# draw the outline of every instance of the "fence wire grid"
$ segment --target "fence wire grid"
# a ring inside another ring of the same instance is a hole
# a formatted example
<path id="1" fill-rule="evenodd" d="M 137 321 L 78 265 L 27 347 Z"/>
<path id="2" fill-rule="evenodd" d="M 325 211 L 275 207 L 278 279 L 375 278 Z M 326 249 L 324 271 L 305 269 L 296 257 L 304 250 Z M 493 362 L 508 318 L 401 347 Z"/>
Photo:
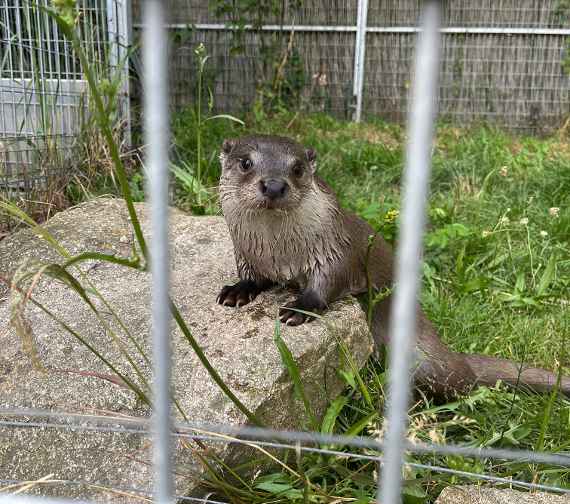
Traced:
<path id="1" fill-rule="evenodd" d="M 52 182 L 63 175 L 71 175 L 73 168 L 71 160 L 73 147 L 89 123 L 89 97 L 83 69 L 72 48 L 72 44 L 63 34 L 55 19 L 47 13 L 54 8 L 51 0 L 0 0 L 0 193 L 11 199 L 42 199 Z M 128 13 L 126 0 L 77 0 L 78 36 L 92 70 L 99 80 L 115 81 L 123 70 L 128 44 Z M 118 84 L 117 105 L 128 123 L 128 90 L 126 82 Z"/>
<path id="2" fill-rule="evenodd" d="M 320 112 L 357 120 L 379 118 L 402 123 L 409 112 L 408 94 L 412 78 L 413 54 L 421 0 L 357 0 L 264 2 L 243 12 L 228 2 L 192 0 L 168 0 L 166 19 L 172 47 L 169 71 L 169 98 L 175 110 L 196 102 L 197 77 L 195 48 L 203 42 L 209 57 L 203 77 L 203 88 L 212 90 L 214 109 L 225 114 L 249 111 L 255 103 L 268 105 L 277 99 L 280 105 L 295 111 Z M 565 128 L 570 109 L 570 8 L 564 0 L 504 0 L 474 4 L 466 0 L 459 0 L 442 4 L 442 46 L 438 90 L 438 118 L 461 125 L 483 121 L 523 133 L 542 134 Z M 73 173 L 72 148 L 86 128 L 88 95 L 79 64 L 56 25 L 43 11 L 52 0 L 0 0 L 0 192 L 12 199 L 46 200 L 46 188 L 60 176 Z M 99 62 L 100 75 L 122 74 L 120 117 L 126 131 L 125 144 L 130 144 L 131 106 L 142 93 L 135 78 L 128 82 L 129 68 L 124 63 L 133 41 L 138 42 L 142 33 L 141 0 L 79 0 L 81 37 L 92 63 Z M 276 85 L 276 66 L 282 66 L 282 82 Z M 134 54 L 133 65 L 136 69 L 138 58 Z"/>
<path id="3" fill-rule="evenodd" d="M 440 66 L 450 48 L 441 32 L 441 3 L 434 0 L 408 2 L 410 11 L 387 11 L 377 5 L 368 11 L 369 19 L 388 19 L 395 24 L 406 24 L 405 13 L 416 16 L 423 4 L 423 29 L 405 33 L 406 43 L 402 43 L 401 35 L 390 34 L 382 40 L 402 52 L 407 63 L 418 37 L 413 74 L 423 76 L 412 83 L 404 189 L 404 209 L 399 248 L 392 332 L 398 352 L 391 352 L 391 375 L 389 399 L 385 416 L 390 419 L 385 443 L 369 438 L 325 435 L 314 432 L 297 432 L 223 425 L 194 425 L 190 423 L 172 423 L 169 377 L 170 369 L 168 291 L 167 155 L 168 151 L 168 74 L 164 54 L 167 36 L 163 21 L 168 10 L 160 0 L 146 0 L 144 12 L 144 66 L 153 70 L 144 72 L 147 155 L 154 233 L 151 268 L 153 275 L 153 339 L 156 364 L 154 386 L 155 408 L 152 420 L 126 418 L 122 416 L 81 415 L 34 409 L 0 409 L 0 426 L 11 429 L 34 429 L 40 434 L 49 429 L 114 435 L 151 437 L 154 448 L 154 489 L 119 487 L 106 488 L 123 497 L 136 496 L 162 503 L 181 501 L 221 504 L 224 499 L 174 495 L 172 453 L 174 439 L 200 440 L 223 445 L 240 443 L 256 449 L 290 450 L 296 453 L 313 452 L 340 457 L 369 460 L 379 466 L 378 502 L 388 504 L 400 502 L 403 466 L 454 474 L 459 478 L 570 495 L 570 489 L 527 481 L 519 481 L 435 465 L 412 463 L 405 461 L 405 452 L 455 455 L 483 459 L 493 459 L 570 467 L 570 454 L 410 443 L 405 437 L 410 386 L 411 349 L 414 341 L 414 320 L 410 317 L 418 292 L 420 260 L 430 168 L 430 158 L 436 102 L 445 115 L 445 101 L 438 91 L 438 77 L 445 83 L 446 75 Z M 52 69 L 65 67 L 70 82 L 81 80 L 75 61 L 69 56 L 66 42 L 54 34 L 53 27 L 37 24 L 36 29 L 42 43 L 33 50 L 47 53 Z M 32 24 L 31 10 L 24 4 L 9 4 L 2 0 L 2 15 L 4 59 L 10 62 L 22 57 L 27 46 L 20 27 L 14 28 L 14 13 L 24 9 Z M 45 486 L 61 485 L 105 489 L 105 482 L 54 479 L 48 475 L 40 480 L 30 481 L 3 479 L 0 483 L 16 493 L 32 487 L 42 493 Z M 551 18 L 544 19 L 543 2 L 535 2 L 532 9 L 518 9 L 519 15 L 513 26 L 554 23 Z M 19 92 L 38 108 L 33 91 L 9 86 L 10 100 L 1 102 L 15 117 L 12 134 L 21 134 L 16 125 L 20 100 L 12 97 Z M 503 9 L 471 9 L 468 1 L 460 2 L 463 21 L 472 14 L 474 24 L 479 24 L 479 15 L 488 16 L 487 20 L 502 23 Z M 354 34 L 338 32 L 336 43 L 348 82 L 351 82 L 353 54 L 341 40 Z M 367 74 L 362 83 L 365 90 L 373 68 L 378 67 L 378 50 L 369 43 L 360 57 Z M 14 75 L 13 65 L 3 79 L 25 82 L 34 80 L 24 64 L 19 75 Z M 365 27 L 362 11 L 345 8 L 338 12 Z M 1 495 L 0 503 L 30 502 L 32 497 L 17 495 Z M 66 121 L 53 119 L 58 129 L 55 134 L 67 136 Z M 549 43 L 533 45 L 533 55 L 543 55 Z M 197 9 L 188 11 L 209 21 L 209 11 Z M 93 58 L 103 58 L 99 41 L 93 45 Z M 66 500 L 42 497 L 37 502 L 63 504 Z M 494 43 L 475 38 L 478 47 L 491 49 Z M 199 32 L 202 36 L 223 34 L 218 28 Z M 20 42 L 12 46 L 13 29 L 20 30 Z M 91 16 L 101 15 L 101 3 L 89 10 Z M 383 99 L 368 96 L 369 103 L 381 107 Z M 392 99 L 402 100 L 407 93 L 400 88 Z M 448 23 L 453 20 L 453 11 L 443 19 Z M 68 95 L 76 96 L 72 83 Z M 79 106 L 69 104 L 69 114 Z M 37 135 L 37 129 L 30 129 L 29 135 Z M 349 451 L 339 451 L 340 446 L 349 447 Z M 339 22 L 328 15 L 327 22 Z M 501 53 L 495 44 L 493 54 Z M 180 17 L 187 11 L 173 12 Z M 308 33 L 308 37 L 318 37 L 317 33 Z M 551 52 L 560 53 L 557 45 Z"/>
<path id="4" fill-rule="evenodd" d="M 287 91 L 284 101 L 293 109 L 324 112 L 345 118 L 360 117 L 357 101 L 361 100 L 365 118 L 379 117 L 391 121 L 403 122 L 409 112 L 408 96 L 421 0 L 372 0 L 365 3 L 364 36 L 357 35 L 361 29 L 360 2 L 352 0 L 284 2 L 281 11 L 259 14 L 220 7 L 223 2 L 201 2 L 197 0 L 169 0 L 169 30 L 174 36 L 173 60 L 170 72 L 172 100 L 177 107 L 193 101 L 196 67 L 193 50 L 198 43 L 204 43 L 210 56 L 207 83 L 214 93 L 216 107 L 223 111 L 239 112 L 250 109 L 253 102 L 266 99 L 274 90 L 259 84 L 271 81 L 274 60 L 285 62 L 284 80 Z M 444 3 L 442 11 L 443 50 L 440 65 L 438 100 L 440 118 L 461 124 L 482 120 L 518 131 L 534 133 L 550 132 L 561 126 L 570 111 L 568 48 L 570 29 L 568 6 L 558 0 L 504 0 L 474 4 L 463 0 Z M 355 73 L 361 45 L 366 47 L 362 76 L 363 87 L 362 96 L 352 92 L 359 76 Z M 134 28 L 141 28 L 138 0 L 134 0 Z"/>

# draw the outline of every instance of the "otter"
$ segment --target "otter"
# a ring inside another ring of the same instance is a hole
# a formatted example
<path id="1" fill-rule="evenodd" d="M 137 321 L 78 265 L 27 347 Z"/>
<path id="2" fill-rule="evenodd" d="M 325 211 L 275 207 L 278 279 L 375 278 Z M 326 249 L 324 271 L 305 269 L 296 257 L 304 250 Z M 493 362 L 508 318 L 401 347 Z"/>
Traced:
<path id="1" fill-rule="evenodd" d="M 286 137 L 263 135 L 224 140 L 220 154 L 222 169 L 219 187 L 221 207 L 233 242 L 239 282 L 222 288 L 216 301 L 222 305 L 240 307 L 250 302 L 261 292 L 278 284 L 294 287 L 301 292 L 296 299 L 279 310 L 279 318 L 285 324 L 295 326 L 311 320 L 310 313 L 322 313 L 331 302 L 351 294 L 357 296 L 367 292 L 369 277 L 375 290 L 390 289 L 393 281 L 393 254 L 390 246 L 366 221 L 341 208 L 333 191 L 316 173 L 316 152 Z M 448 397 L 466 393 L 478 384 L 492 386 L 499 380 L 514 386 L 524 385 L 536 391 L 548 391 L 556 384 L 557 376 L 547 370 L 520 366 L 514 362 L 489 356 L 463 354 L 452 351 L 441 340 L 435 328 L 417 303 L 417 346 L 414 379 L 417 386 L 428 389 L 435 395 Z M 387 295 L 374 306 L 371 329 L 376 345 L 390 345 L 388 333 L 391 297 Z M 570 395 L 570 378 L 563 378 L 559 387 L 564 394 Z"/>

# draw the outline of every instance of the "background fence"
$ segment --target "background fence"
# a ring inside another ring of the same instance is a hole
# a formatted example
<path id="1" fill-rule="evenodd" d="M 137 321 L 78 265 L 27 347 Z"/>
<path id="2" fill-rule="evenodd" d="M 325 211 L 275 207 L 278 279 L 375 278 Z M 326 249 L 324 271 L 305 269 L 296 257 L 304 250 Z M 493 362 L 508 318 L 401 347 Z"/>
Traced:
<path id="1" fill-rule="evenodd" d="M 421 2 L 417 0 L 394 0 L 362 2 L 360 15 L 357 0 L 232 2 L 191 0 L 168 0 L 168 20 L 173 48 L 169 69 L 171 102 L 176 110 L 194 102 L 197 80 L 195 48 L 202 41 L 211 57 L 204 75 L 204 87 L 212 89 L 216 111 L 237 113 L 249 110 L 256 102 L 284 107 L 290 110 L 319 111 L 346 118 L 379 117 L 391 121 L 403 122 L 407 112 L 413 48 Z M 443 2 L 442 52 L 438 98 L 440 118 L 462 124 L 483 120 L 516 130 L 539 134 L 560 128 L 570 112 L 570 52 L 570 8 L 565 0 L 503 0 L 474 5 L 467 0 Z M 49 5 L 49 0 L 0 0 L 0 192 L 11 197 L 42 200 L 41 193 L 56 173 L 72 172 L 68 154 L 86 118 L 86 88 L 80 66 L 53 20 L 40 9 Z M 132 21 L 138 34 L 141 27 L 140 0 L 129 0 L 79 0 L 81 35 L 92 62 L 98 62 L 102 74 L 113 68 L 125 74 Z M 121 115 L 130 141 L 129 85 L 125 78 L 119 92 Z"/>
<path id="2" fill-rule="evenodd" d="M 331 113 L 341 117 L 352 117 L 357 103 L 354 95 L 355 59 L 358 49 L 358 2 L 354 0 L 295 2 L 267 1 L 257 3 L 255 8 L 240 7 L 248 2 L 202 2 L 198 0 L 168 0 L 169 20 L 175 48 L 170 73 L 172 84 L 171 96 L 176 108 L 191 103 L 195 80 L 194 47 L 200 42 L 204 43 L 211 58 L 207 83 L 214 92 L 217 109 L 229 112 L 248 110 L 259 95 L 281 92 L 287 107 Z M 467 0 L 443 2 L 443 49 L 440 69 L 439 116 L 463 124 L 483 119 L 513 129 L 539 133 L 559 127 L 570 111 L 568 67 L 569 6 L 561 0 L 504 0 L 473 3 Z M 365 46 L 363 108 L 365 117 L 380 117 L 392 121 L 402 121 L 406 115 L 414 42 L 421 2 L 417 0 L 370 0 L 367 11 Z M 134 25 L 140 27 L 139 0 L 134 0 Z M 283 73 L 279 90 L 274 78 L 277 69 Z M 235 28 L 247 24 L 253 29 Z"/>
<path id="3" fill-rule="evenodd" d="M 88 120 L 89 100 L 86 81 L 79 61 L 72 50 L 70 41 L 65 38 L 54 19 L 44 10 L 53 6 L 49 0 L 0 0 L 0 192 L 12 198 L 20 196 L 42 199 L 41 193 L 49 189 L 49 181 L 66 172 L 71 172 L 70 151 Z M 123 68 L 121 64 L 127 56 L 129 27 L 128 2 L 124 0 L 78 0 L 79 37 L 97 78 L 111 80 L 117 78 L 111 71 Z M 120 91 L 117 98 L 121 116 L 128 120 L 127 83 L 126 79 L 118 85 Z"/>

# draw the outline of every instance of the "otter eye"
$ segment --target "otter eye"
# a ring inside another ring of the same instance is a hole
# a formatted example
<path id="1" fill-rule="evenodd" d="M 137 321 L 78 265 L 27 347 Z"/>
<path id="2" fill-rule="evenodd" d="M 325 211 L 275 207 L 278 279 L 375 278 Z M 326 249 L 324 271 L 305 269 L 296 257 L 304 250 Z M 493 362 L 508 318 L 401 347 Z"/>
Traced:
<path id="1" fill-rule="evenodd" d="M 250 170 L 253 165 L 253 163 L 251 159 L 247 158 L 240 160 L 240 166 L 241 170 L 245 172 L 249 170 Z"/>
<path id="2" fill-rule="evenodd" d="M 297 177 L 301 177 L 302 176 L 304 172 L 304 168 L 302 164 L 301 163 L 297 163 L 293 166 L 292 170 L 293 174 Z"/>

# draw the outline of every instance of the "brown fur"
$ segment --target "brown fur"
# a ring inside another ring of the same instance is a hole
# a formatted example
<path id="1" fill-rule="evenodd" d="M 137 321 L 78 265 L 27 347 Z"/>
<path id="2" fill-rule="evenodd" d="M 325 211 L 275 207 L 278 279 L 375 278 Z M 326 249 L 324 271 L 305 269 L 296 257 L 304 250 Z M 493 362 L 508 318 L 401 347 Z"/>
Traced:
<path id="1" fill-rule="evenodd" d="M 301 290 L 301 296 L 288 306 L 307 311 L 322 311 L 329 303 L 348 294 L 358 295 L 367 291 L 367 276 L 366 259 L 369 236 L 374 234 L 373 229 L 361 218 L 340 208 L 337 198 L 325 182 L 315 175 L 315 154 L 288 138 L 258 135 L 225 142 L 221 154 L 222 170 L 220 190 L 222 208 L 233 241 L 240 283 L 224 287 L 217 301 L 223 304 L 240 306 L 252 300 L 258 293 L 276 283 L 295 286 Z M 511 361 L 480 355 L 467 355 L 451 351 L 440 339 L 435 329 L 418 305 L 417 362 L 415 373 L 416 383 L 430 389 L 433 393 L 446 396 L 466 392 L 477 384 L 494 385 L 498 379 L 513 385 L 520 383 L 538 391 L 550 390 L 556 382 L 556 375 L 545 370 L 519 366 Z M 368 271 L 375 289 L 391 288 L 393 280 L 393 256 L 391 247 L 378 235 L 372 246 L 368 262 Z M 371 331 L 377 344 L 389 344 L 388 332 L 391 298 L 387 297 L 375 306 Z M 285 196 L 270 199 L 262 195 L 259 188 L 266 180 L 278 180 L 288 186 Z M 303 323 L 308 317 L 285 307 L 280 313 L 281 320 L 292 325 Z M 570 379 L 562 378 L 561 390 L 570 396 Z M 251 168 L 242 169 L 242 159 L 251 159 Z"/>

